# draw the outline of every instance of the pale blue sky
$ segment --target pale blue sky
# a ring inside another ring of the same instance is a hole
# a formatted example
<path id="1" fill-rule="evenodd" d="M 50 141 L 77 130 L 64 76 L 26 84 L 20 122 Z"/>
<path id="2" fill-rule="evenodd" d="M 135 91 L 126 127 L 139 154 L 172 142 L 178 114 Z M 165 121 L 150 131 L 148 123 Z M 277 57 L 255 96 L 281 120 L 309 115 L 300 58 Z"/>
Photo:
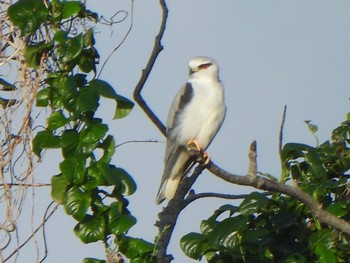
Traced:
<path id="1" fill-rule="evenodd" d="M 178 0 L 169 2 L 169 16 L 167 28 L 163 41 L 164 48 L 144 89 L 144 97 L 157 114 L 164 120 L 174 94 L 187 79 L 187 62 L 192 56 L 205 55 L 213 58 L 220 64 L 220 75 L 226 90 L 227 115 L 223 126 L 208 151 L 213 160 L 220 166 L 235 173 L 244 174 L 248 168 L 247 153 L 250 142 L 256 138 L 258 145 L 258 170 L 279 176 L 278 136 L 281 117 L 284 105 L 288 106 L 287 117 L 284 134 L 285 142 L 315 143 L 303 120 L 311 120 L 320 127 L 318 134 L 321 142 L 329 137 L 331 130 L 343 120 L 349 110 L 350 62 L 350 1 L 246 1 Z M 161 208 L 154 201 L 163 167 L 164 143 L 134 143 L 118 148 L 114 159 L 116 165 L 125 168 L 137 182 L 138 190 L 130 199 L 130 209 L 139 222 L 129 234 L 153 241 L 157 230 L 153 225 Z M 126 41 L 110 60 L 101 76 L 113 85 L 120 94 L 130 97 L 149 56 L 160 22 L 160 12 L 157 1 L 144 0 L 135 2 L 133 29 Z M 75 222 L 60 211 L 48 222 L 47 231 L 49 251 L 47 262 L 81 262 L 83 257 L 104 257 L 102 244 L 82 245 L 72 232 Z M 112 121 L 113 104 L 105 102 L 98 115 L 105 117 L 118 143 L 130 140 L 165 140 L 137 106 L 127 119 Z M 228 201 L 205 199 L 192 204 L 180 216 L 169 250 L 175 257 L 174 262 L 192 262 L 179 251 L 178 243 L 181 236 L 191 231 L 198 231 L 200 220 L 206 218 L 218 207 Z M 106 58 L 109 52 L 123 37 L 129 24 L 128 20 L 113 27 L 113 31 L 103 26 L 97 26 L 100 32 L 95 36 L 102 61 Z M 252 189 L 224 183 L 208 172 L 204 172 L 194 186 L 196 191 L 210 191 L 228 193 L 249 193 Z M 89 8 L 107 17 L 122 9 L 129 10 L 130 1 L 101 0 L 88 2 Z M 57 172 L 55 165 L 47 167 L 44 161 L 40 170 L 46 177 Z M 43 200 L 49 200 L 42 192 Z M 20 262 L 32 262 L 21 258 Z M 45 157 L 50 158 L 50 150 Z"/>

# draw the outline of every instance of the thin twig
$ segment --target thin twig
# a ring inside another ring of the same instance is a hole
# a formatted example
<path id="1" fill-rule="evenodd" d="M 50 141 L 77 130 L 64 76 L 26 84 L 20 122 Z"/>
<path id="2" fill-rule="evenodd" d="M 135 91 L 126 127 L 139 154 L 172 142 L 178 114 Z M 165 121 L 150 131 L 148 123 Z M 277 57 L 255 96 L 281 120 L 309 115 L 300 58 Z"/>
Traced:
<path id="1" fill-rule="evenodd" d="M 53 209 L 47 217 L 45 217 L 43 221 L 35 230 L 24 242 L 11 253 L 4 261 L 5 262 L 11 258 L 14 255 L 24 246 L 30 241 L 33 237 L 45 224 L 54 213 L 57 209 L 59 205 L 60 204 L 56 204 L 53 208 Z"/>
<path id="2" fill-rule="evenodd" d="M 279 153 L 280 159 L 282 162 L 282 156 L 283 140 L 283 133 L 286 117 L 287 105 L 285 105 L 284 108 L 281 122 L 279 134 Z"/>
<path id="3" fill-rule="evenodd" d="M 10 186 L 8 187 L 42 187 L 51 186 L 51 184 L 41 183 L 31 183 L 33 184 L 23 183 L 24 184 L 20 183 L 2 183 L 1 182 L 0 187 Z"/>
<path id="4" fill-rule="evenodd" d="M 102 66 L 97 76 L 97 78 L 99 78 L 105 66 L 114 53 L 116 52 L 125 41 L 129 35 L 132 29 L 133 25 L 133 10 L 134 0 L 131 0 L 130 15 L 130 25 L 127 32 L 126 33 L 121 41 L 110 53 L 102 65 Z"/>
<path id="5" fill-rule="evenodd" d="M 136 140 L 126 141 L 115 146 L 115 148 L 117 148 L 124 145 L 131 143 L 163 143 L 162 141 L 154 140 L 150 139 L 148 140 Z"/>

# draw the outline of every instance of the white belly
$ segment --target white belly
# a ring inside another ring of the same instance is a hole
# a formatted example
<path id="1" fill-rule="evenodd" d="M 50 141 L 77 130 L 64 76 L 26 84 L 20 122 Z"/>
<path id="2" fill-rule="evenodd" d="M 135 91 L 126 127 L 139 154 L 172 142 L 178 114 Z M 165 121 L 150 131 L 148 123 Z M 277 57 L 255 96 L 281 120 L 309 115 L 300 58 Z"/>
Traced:
<path id="1" fill-rule="evenodd" d="M 181 116 L 181 121 L 176 133 L 176 138 L 179 143 L 185 145 L 190 140 L 196 139 L 201 145 L 205 150 L 209 145 L 221 126 L 225 115 L 226 108 L 224 100 L 224 91 L 222 85 L 217 82 L 210 82 L 212 83 L 195 81 L 192 85 L 194 93 L 193 97 L 189 105 L 185 107 L 183 114 Z"/>

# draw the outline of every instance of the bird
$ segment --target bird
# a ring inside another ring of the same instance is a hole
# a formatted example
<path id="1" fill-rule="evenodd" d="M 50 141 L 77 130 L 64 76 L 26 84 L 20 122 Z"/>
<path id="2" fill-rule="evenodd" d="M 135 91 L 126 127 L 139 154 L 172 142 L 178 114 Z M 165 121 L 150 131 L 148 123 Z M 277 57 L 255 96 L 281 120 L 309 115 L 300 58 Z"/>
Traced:
<path id="1" fill-rule="evenodd" d="M 185 176 L 192 166 L 198 160 L 193 158 L 193 149 L 198 153 L 202 153 L 202 159 L 207 165 L 210 160 L 208 155 L 205 151 L 219 130 L 224 120 L 226 113 L 226 109 L 224 89 L 223 85 L 219 78 L 219 68 L 217 63 L 213 59 L 203 56 L 191 58 L 188 63 L 189 69 L 189 78 L 187 82 L 176 94 L 170 107 L 167 119 L 166 142 L 164 161 L 164 169 L 158 193 L 156 199 L 158 205 L 166 199 L 171 200 L 174 196 L 179 184 L 180 180 Z"/>

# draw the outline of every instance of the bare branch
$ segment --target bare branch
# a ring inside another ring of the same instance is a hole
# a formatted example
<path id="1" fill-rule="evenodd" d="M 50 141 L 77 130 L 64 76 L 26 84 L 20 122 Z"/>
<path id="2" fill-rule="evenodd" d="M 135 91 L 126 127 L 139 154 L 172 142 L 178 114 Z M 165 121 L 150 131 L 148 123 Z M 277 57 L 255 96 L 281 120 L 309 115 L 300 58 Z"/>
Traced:
<path id="1" fill-rule="evenodd" d="M 282 183 L 277 182 L 258 176 L 254 178 L 248 175 L 238 175 L 230 173 L 221 168 L 217 166 L 212 162 L 208 164 L 208 169 L 214 174 L 220 178 L 228 182 L 235 184 L 249 186 L 262 190 L 280 193 L 293 197 L 305 204 L 308 208 L 311 214 L 316 217 L 319 221 L 328 225 L 336 229 L 349 235 L 350 237 L 350 224 L 344 220 L 332 215 L 323 209 L 321 205 L 311 196 L 297 187 L 286 185 Z"/>
<path id="2" fill-rule="evenodd" d="M 196 200 L 202 198 L 209 198 L 207 197 L 214 198 L 218 198 L 232 200 L 243 199 L 249 196 L 249 194 L 245 194 L 235 195 L 229 194 L 213 193 L 207 192 L 209 193 L 203 193 L 195 194 L 190 192 L 185 201 L 186 201 L 186 205 L 187 205 Z M 268 196 L 274 194 L 270 192 L 265 192 L 261 194 Z"/>
<path id="3" fill-rule="evenodd" d="M 158 56 L 163 49 L 161 42 L 164 33 L 166 28 L 166 24 L 168 15 L 168 9 L 165 0 L 161 0 L 159 1 L 162 11 L 162 19 L 160 29 L 158 34 L 155 38 L 155 43 L 153 49 L 146 67 L 142 72 L 141 76 L 134 90 L 133 96 L 135 101 L 136 101 L 146 114 L 161 132 L 164 136 L 166 133 L 166 127 L 154 113 L 144 100 L 141 94 L 141 92 L 148 78 Z"/>
<path id="4" fill-rule="evenodd" d="M 248 156 L 250 161 L 249 164 L 248 174 L 251 179 L 252 179 L 256 178 L 257 174 L 257 145 L 256 141 L 253 141 L 250 146 L 250 148 Z"/>
<path id="5" fill-rule="evenodd" d="M 159 221 L 156 222 L 155 226 L 158 226 L 159 232 L 157 239 L 156 246 L 157 261 L 167 263 L 173 259 L 172 255 L 167 255 L 167 248 L 175 226 L 178 217 L 181 211 L 190 203 L 185 200 L 186 195 L 198 177 L 205 168 L 204 164 L 196 167 L 193 173 L 190 177 L 186 177 L 182 180 L 180 182 L 179 186 L 173 199 L 169 201 L 169 202 L 162 212 L 159 213 Z"/>
<path id="6" fill-rule="evenodd" d="M 283 139 L 283 134 L 284 126 L 286 118 L 287 104 L 286 106 L 285 104 L 284 109 L 281 122 L 279 134 L 279 154 L 281 161 L 282 159 L 282 155 Z"/>

